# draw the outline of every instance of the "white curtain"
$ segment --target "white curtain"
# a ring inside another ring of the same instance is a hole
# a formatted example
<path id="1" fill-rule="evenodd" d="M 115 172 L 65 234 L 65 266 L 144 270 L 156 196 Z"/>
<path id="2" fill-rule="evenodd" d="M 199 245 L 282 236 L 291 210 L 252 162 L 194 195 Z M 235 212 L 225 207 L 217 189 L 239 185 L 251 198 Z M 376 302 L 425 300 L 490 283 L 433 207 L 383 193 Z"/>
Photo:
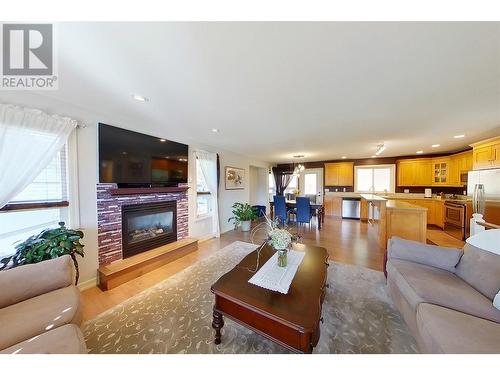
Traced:
<path id="1" fill-rule="evenodd" d="M 216 238 L 220 237 L 220 229 L 218 207 L 218 194 L 217 171 L 217 154 L 205 151 L 199 150 L 195 151 L 195 155 L 199 162 L 200 167 L 213 200 L 212 209 L 213 230 Z"/>
<path id="2" fill-rule="evenodd" d="M 47 114 L 37 109 L 31 109 L 0 103 L 0 207 L 4 206 L 34 180 L 37 176 L 50 162 L 67 141 L 70 134 L 78 124 L 70 118 Z"/>

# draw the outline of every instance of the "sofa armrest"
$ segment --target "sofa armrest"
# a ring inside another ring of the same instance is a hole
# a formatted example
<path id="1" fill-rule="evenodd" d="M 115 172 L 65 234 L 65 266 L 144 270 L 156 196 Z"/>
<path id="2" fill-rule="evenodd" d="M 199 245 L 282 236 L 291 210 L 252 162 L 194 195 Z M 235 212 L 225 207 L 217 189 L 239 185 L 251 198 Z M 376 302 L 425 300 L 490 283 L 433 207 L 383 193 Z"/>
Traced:
<path id="1" fill-rule="evenodd" d="M 3 291 L 0 294 L 0 308 L 6 307 L 48 292 L 68 286 L 72 284 L 73 276 L 72 260 L 68 254 L 59 258 L 49 260 L 34 264 L 23 265 L 12 269 L 6 270 L 0 272 L 0 289 Z"/>
<path id="2" fill-rule="evenodd" d="M 398 237 L 392 237 L 388 242 L 388 260 L 393 259 L 398 259 L 435 267 L 455 273 L 455 266 L 458 264 L 463 253 L 462 249 L 440 247 L 432 245 L 428 245 L 413 241 L 405 240 Z"/>

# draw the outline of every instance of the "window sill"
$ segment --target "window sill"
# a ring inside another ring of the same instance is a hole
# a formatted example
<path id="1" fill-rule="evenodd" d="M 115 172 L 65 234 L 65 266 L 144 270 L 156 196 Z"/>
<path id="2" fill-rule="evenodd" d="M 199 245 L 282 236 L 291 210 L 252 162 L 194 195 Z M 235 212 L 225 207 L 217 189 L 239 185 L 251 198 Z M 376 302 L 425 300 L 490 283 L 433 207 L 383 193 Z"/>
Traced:
<path id="1" fill-rule="evenodd" d="M 203 221 L 207 219 L 210 219 L 214 216 L 211 214 L 206 214 L 204 215 L 197 215 L 195 219 L 194 218 L 194 222 L 196 222 Z"/>
<path id="2" fill-rule="evenodd" d="M 30 202 L 10 203 L 1 208 L 0 207 L 0 211 L 9 211 L 24 210 L 39 209 L 48 208 L 61 207 L 65 207 L 69 206 L 69 201 L 50 201 L 48 202 Z"/>

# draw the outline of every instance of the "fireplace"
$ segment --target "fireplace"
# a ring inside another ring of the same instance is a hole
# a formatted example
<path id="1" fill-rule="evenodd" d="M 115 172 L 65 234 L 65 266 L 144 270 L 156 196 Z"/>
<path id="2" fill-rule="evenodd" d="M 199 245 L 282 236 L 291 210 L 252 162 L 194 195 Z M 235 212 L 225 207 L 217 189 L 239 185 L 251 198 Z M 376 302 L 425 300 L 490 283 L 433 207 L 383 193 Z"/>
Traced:
<path id="1" fill-rule="evenodd" d="M 153 248 L 177 241 L 177 205 L 176 201 L 165 201 L 161 202 L 149 203 L 122 206 L 122 241 L 123 259 Z"/>

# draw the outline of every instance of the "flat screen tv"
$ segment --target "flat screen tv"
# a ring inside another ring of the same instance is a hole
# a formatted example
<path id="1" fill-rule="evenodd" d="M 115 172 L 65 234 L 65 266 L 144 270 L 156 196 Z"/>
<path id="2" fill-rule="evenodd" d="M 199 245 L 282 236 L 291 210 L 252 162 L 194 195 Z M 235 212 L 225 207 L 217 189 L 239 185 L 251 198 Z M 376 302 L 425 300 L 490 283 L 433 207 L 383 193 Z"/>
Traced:
<path id="1" fill-rule="evenodd" d="M 177 186 L 178 183 L 187 183 L 188 163 L 188 146 L 184 144 L 123 129 L 105 124 L 99 122 L 99 179 L 101 183 L 117 183 L 119 187 Z"/>

